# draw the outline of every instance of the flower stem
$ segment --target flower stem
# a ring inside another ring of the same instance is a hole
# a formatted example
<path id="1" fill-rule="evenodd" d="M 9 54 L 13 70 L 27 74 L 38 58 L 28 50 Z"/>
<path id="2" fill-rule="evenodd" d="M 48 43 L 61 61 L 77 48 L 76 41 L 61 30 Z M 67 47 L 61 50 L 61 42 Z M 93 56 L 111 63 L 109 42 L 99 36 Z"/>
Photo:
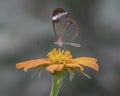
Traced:
<path id="1" fill-rule="evenodd" d="M 53 75 L 53 81 L 52 88 L 50 96 L 57 96 L 61 86 L 63 79 L 64 76 L 62 75 Z"/>

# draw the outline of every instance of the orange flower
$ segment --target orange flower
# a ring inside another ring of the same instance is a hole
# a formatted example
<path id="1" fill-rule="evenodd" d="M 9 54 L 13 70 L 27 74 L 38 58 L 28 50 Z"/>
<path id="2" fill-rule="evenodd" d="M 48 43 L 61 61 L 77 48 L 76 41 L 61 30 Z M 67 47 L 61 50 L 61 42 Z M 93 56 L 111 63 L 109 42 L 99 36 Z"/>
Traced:
<path id="1" fill-rule="evenodd" d="M 34 60 L 30 60 L 23 62 L 18 63 L 16 64 L 16 68 L 19 69 L 23 68 L 25 72 L 29 69 L 32 68 L 42 68 L 42 67 L 44 68 L 51 73 L 59 72 L 65 69 L 66 70 L 70 70 L 74 71 L 75 69 L 79 69 L 80 71 L 84 70 L 84 67 L 88 67 L 93 69 L 97 71 L 99 70 L 99 67 L 97 63 L 96 64 L 97 60 L 94 58 L 88 57 L 84 57 L 72 58 L 72 56 L 70 52 L 70 51 L 67 50 L 67 51 L 59 49 L 54 48 L 53 50 L 48 53 L 48 57 L 50 58 L 42 58 Z"/>

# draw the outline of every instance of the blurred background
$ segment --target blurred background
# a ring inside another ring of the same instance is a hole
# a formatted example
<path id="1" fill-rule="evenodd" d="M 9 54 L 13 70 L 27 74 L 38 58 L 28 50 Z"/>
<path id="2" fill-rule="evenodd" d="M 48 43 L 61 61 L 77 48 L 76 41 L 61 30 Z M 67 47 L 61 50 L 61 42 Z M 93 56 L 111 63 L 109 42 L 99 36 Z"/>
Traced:
<path id="1" fill-rule="evenodd" d="M 94 71 L 86 68 L 85 72 L 89 74 L 92 78 L 91 80 L 85 77 L 77 71 L 74 78 L 70 83 L 69 78 L 69 73 L 64 80 L 62 88 L 60 91 L 58 96 L 120 96 L 120 0 L 0 0 L 0 96 L 49 96 L 51 90 L 51 86 L 52 80 L 50 75 L 47 71 L 42 72 L 40 78 L 37 73 L 32 79 L 32 76 L 35 72 L 34 70 L 30 70 L 26 73 L 23 72 L 23 70 L 17 70 L 14 65 L 18 62 L 24 61 L 32 59 L 36 59 L 42 57 L 46 57 L 47 52 L 53 47 L 54 35 L 52 25 L 52 13 L 54 9 L 60 7 L 66 9 L 71 15 L 72 19 L 76 20 L 79 26 L 79 35 L 76 42 L 81 44 L 81 48 L 75 48 L 70 46 L 66 46 L 72 53 L 74 57 L 83 56 L 89 56 L 97 58 L 100 68 L 99 72 Z"/>

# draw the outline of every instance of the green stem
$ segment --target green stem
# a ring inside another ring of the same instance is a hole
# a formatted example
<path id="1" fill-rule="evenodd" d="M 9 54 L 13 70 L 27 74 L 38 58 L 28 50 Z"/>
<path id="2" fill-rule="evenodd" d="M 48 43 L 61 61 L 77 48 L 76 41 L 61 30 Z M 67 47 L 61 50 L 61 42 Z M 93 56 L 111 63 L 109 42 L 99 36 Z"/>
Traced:
<path id="1" fill-rule="evenodd" d="M 57 96 L 61 86 L 63 79 L 64 76 L 60 75 L 53 75 L 53 81 L 52 88 L 50 96 Z"/>

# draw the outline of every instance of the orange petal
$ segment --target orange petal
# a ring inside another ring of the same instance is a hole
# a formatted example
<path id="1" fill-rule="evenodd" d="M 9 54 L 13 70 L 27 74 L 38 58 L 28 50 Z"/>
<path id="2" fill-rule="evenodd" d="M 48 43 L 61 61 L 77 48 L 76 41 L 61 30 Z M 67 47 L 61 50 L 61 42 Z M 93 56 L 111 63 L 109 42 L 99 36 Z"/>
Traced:
<path id="1" fill-rule="evenodd" d="M 51 62 L 46 58 L 42 58 L 40 59 L 34 60 L 30 60 L 23 62 L 17 63 L 16 66 L 17 69 L 24 68 L 25 73 L 29 68 L 31 68 L 39 66 L 46 64 L 49 64 Z"/>
<path id="2" fill-rule="evenodd" d="M 79 65 L 81 64 L 78 64 L 74 63 L 76 64 L 73 63 L 71 64 L 66 64 L 67 67 L 74 68 L 78 68 L 82 70 L 83 70 L 83 66 Z"/>
<path id="3" fill-rule="evenodd" d="M 90 60 L 97 62 L 97 59 L 90 57 L 81 57 L 73 59 L 76 61 L 83 60 L 87 60 L 85 59 Z"/>
<path id="4" fill-rule="evenodd" d="M 73 62 L 79 64 L 83 66 L 89 67 L 97 71 L 99 70 L 99 67 L 97 63 L 96 64 L 97 60 L 97 59 L 89 57 L 82 57 L 74 59 L 73 58 Z"/>
<path id="5" fill-rule="evenodd" d="M 48 71 L 52 73 L 54 73 L 54 71 L 61 71 L 64 67 L 64 65 L 62 64 L 55 64 L 53 65 L 49 65 L 47 68 Z"/>

